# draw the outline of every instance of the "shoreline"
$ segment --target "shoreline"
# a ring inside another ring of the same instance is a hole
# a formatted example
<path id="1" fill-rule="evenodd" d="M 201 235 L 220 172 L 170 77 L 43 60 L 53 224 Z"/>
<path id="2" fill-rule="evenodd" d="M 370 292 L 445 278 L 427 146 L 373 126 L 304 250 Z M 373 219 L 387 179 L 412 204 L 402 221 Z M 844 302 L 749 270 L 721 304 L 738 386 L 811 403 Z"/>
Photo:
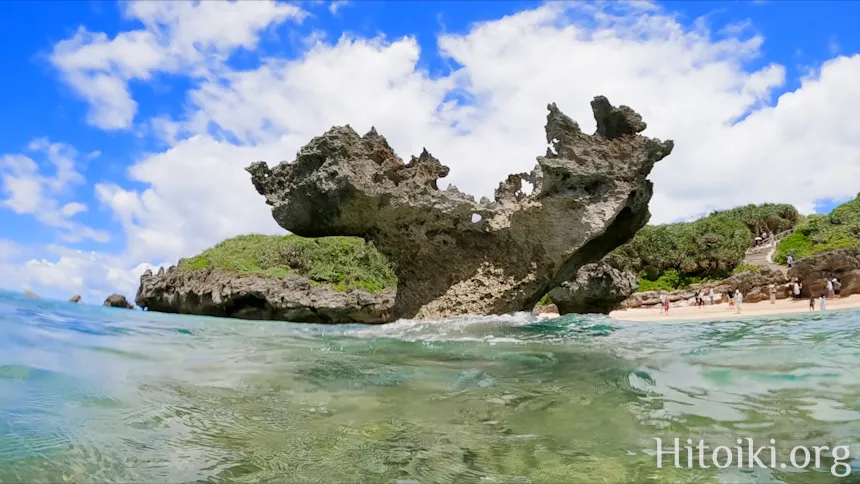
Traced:
<path id="1" fill-rule="evenodd" d="M 698 308 L 694 306 L 684 307 L 670 307 L 669 315 L 661 315 L 659 307 L 625 309 L 613 311 L 608 316 L 619 321 L 640 322 L 671 321 L 708 321 L 785 315 L 809 313 L 808 297 L 800 300 L 780 299 L 773 304 L 768 300 L 752 303 L 743 303 L 741 313 L 728 309 L 728 303 L 708 305 Z M 826 312 L 854 309 L 860 308 L 860 293 L 836 299 L 827 299 Z M 820 304 L 816 298 L 815 313 L 820 313 Z"/>

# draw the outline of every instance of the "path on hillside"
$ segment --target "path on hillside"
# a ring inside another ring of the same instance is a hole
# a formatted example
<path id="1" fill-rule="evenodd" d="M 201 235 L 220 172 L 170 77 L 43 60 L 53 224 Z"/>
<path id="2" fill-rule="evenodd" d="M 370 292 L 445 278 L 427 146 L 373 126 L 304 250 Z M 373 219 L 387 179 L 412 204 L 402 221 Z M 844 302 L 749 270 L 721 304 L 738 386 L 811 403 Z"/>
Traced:
<path id="1" fill-rule="evenodd" d="M 775 254 L 779 241 L 783 238 L 793 233 L 793 229 L 776 235 L 773 242 L 765 245 L 751 248 L 746 251 L 743 264 L 748 265 L 754 265 L 780 271 L 787 274 L 788 268 L 778 264 L 773 261 L 773 255 Z"/>
<path id="2" fill-rule="evenodd" d="M 765 267 L 785 273 L 787 273 L 787 268 L 776 263 L 772 259 L 774 253 L 777 247 L 767 246 L 757 247 L 747 250 L 744 259 L 743 264 L 748 265 L 755 265 L 761 267 Z"/>

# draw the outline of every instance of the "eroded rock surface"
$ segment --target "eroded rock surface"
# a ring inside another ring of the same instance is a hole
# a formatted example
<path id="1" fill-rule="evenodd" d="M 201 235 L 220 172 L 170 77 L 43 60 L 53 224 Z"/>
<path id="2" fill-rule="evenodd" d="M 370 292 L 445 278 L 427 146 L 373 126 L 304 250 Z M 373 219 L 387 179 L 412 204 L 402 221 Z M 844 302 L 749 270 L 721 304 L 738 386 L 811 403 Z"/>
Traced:
<path id="1" fill-rule="evenodd" d="M 577 313 L 593 313 L 606 314 L 619 307 L 621 303 L 638 289 L 638 278 L 631 273 L 617 269 L 602 261 L 597 263 L 585 265 L 579 270 L 574 278 L 549 292 L 549 296 L 558 308 L 560 314 Z"/>
<path id="2" fill-rule="evenodd" d="M 845 296 L 860 293 L 860 249 L 843 249 L 826 252 L 803 258 L 797 261 L 789 272 L 789 278 L 797 278 L 802 284 L 802 296 L 807 298 L 811 295 L 820 296 L 826 292 L 826 280 L 836 278 L 841 284 L 841 295 Z"/>
<path id="3" fill-rule="evenodd" d="M 130 304 L 124 296 L 116 294 L 111 294 L 113 295 L 108 296 L 103 304 L 103 306 L 115 307 L 120 308 L 133 309 L 134 305 Z"/>
<path id="4" fill-rule="evenodd" d="M 260 320 L 277 320 L 316 323 L 380 323 L 388 321 L 394 300 L 394 292 L 371 293 L 357 288 L 339 293 L 326 284 L 314 284 L 306 278 L 296 275 L 290 275 L 280 279 L 259 275 L 241 275 L 226 271 L 210 269 L 189 271 L 172 268 L 167 271 L 161 269 L 155 276 L 148 269 L 141 277 L 141 282 L 136 298 L 137 305 L 152 311 Z"/>
<path id="5" fill-rule="evenodd" d="M 546 140 L 551 146 L 532 172 L 510 175 L 495 192 L 495 200 L 476 200 L 453 187 L 440 191 L 436 182 L 450 171 L 426 150 L 405 164 L 374 129 L 361 137 L 350 126 L 334 127 L 302 148 L 295 161 L 271 167 L 258 161 L 247 168 L 256 189 L 272 207 L 273 217 L 282 227 L 302 237 L 359 236 L 371 241 L 392 261 L 399 281 L 393 317 L 426 318 L 465 314 L 496 314 L 530 310 L 544 293 L 574 276 L 582 265 L 598 261 L 611 250 L 631 239 L 649 219 L 648 203 L 652 194 L 652 184 L 646 179 L 655 163 L 671 153 L 674 144 L 638 135 L 646 126 L 639 115 L 625 105 L 615 109 L 602 95 L 591 102 L 598 129 L 594 135 L 586 134 L 553 104 L 548 106 Z M 531 183 L 534 191 L 527 195 L 521 190 L 523 182 Z"/>
<path id="6" fill-rule="evenodd" d="M 75 303 L 80 303 L 80 302 L 82 299 L 80 295 L 73 295 L 68 301 L 68 302 Z"/>

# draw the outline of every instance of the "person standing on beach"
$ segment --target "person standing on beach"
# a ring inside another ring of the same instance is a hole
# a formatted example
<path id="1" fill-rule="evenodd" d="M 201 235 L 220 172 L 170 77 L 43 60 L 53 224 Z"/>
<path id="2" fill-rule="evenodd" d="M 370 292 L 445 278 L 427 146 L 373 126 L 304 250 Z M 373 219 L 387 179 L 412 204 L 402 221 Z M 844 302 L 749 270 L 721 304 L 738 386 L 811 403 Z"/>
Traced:
<path id="1" fill-rule="evenodd" d="M 814 296 L 811 295 L 809 301 L 809 310 L 810 312 L 814 312 L 815 310 L 815 300 Z"/>
<path id="2" fill-rule="evenodd" d="M 735 309 L 735 305 L 734 296 L 731 290 L 729 289 L 726 294 L 728 299 L 729 305 L 729 310 Z"/>
<path id="3" fill-rule="evenodd" d="M 825 310 L 826 312 L 826 298 L 823 294 L 820 298 L 819 305 L 820 303 L 820 311 L 824 312 Z"/>
<path id="4" fill-rule="evenodd" d="M 666 297 L 664 301 L 664 306 L 663 304 L 664 310 L 664 314 L 667 315 L 668 315 L 669 310 L 670 306 L 670 302 L 668 297 Z"/>
<path id="5" fill-rule="evenodd" d="M 841 290 L 841 283 L 835 278 L 832 279 L 834 289 L 834 293 L 836 298 L 840 298 Z"/>
<path id="6" fill-rule="evenodd" d="M 826 298 L 832 298 L 834 294 L 834 288 L 832 280 L 828 279 L 827 278 L 826 285 Z M 825 297 L 824 295 L 821 297 Z"/>
<path id="7" fill-rule="evenodd" d="M 709 288 L 709 293 L 708 293 L 710 301 L 710 305 L 714 305 L 714 296 L 715 298 L 713 287 Z"/>
<path id="8" fill-rule="evenodd" d="M 769 286 L 769 290 L 770 302 L 771 304 L 775 304 L 776 300 L 776 285 L 772 283 Z"/>
<path id="9" fill-rule="evenodd" d="M 661 315 L 664 314 L 665 309 L 665 305 L 666 297 L 662 292 L 660 295 L 660 313 Z"/>
<path id="10" fill-rule="evenodd" d="M 800 299 L 801 297 L 801 287 L 799 283 L 795 280 L 793 287 L 794 297 L 796 299 Z"/>
<path id="11" fill-rule="evenodd" d="M 737 314 L 740 314 L 741 312 L 743 300 L 743 296 L 740 290 L 738 289 L 737 289 L 734 296 L 734 303 L 737 309 Z"/>

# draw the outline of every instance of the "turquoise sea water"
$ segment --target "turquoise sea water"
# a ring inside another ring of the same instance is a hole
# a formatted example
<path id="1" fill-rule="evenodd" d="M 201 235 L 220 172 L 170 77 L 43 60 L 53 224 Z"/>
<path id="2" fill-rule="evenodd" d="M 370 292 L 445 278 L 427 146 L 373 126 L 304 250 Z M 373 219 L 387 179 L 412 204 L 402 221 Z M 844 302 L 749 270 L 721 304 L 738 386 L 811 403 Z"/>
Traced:
<path id="1" fill-rule="evenodd" d="M 0 293 L 0 482 L 392 482 L 447 483 L 490 482 L 761 482 L 820 483 L 838 481 L 829 471 L 833 459 L 825 455 L 819 469 L 715 469 L 656 467 L 654 438 L 706 440 L 708 445 L 732 445 L 737 438 L 751 438 L 763 446 L 774 438 L 781 463 L 794 445 L 848 445 L 853 459 L 860 449 L 860 312 L 817 313 L 778 318 L 707 323 L 622 323 L 602 317 L 578 316 L 538 322 L 526 315 L 393 323 L 385 326 L 323 326 L 176 316 L 46 301 Z M 839 482 L 858 482 L 859 469 Z"/>

